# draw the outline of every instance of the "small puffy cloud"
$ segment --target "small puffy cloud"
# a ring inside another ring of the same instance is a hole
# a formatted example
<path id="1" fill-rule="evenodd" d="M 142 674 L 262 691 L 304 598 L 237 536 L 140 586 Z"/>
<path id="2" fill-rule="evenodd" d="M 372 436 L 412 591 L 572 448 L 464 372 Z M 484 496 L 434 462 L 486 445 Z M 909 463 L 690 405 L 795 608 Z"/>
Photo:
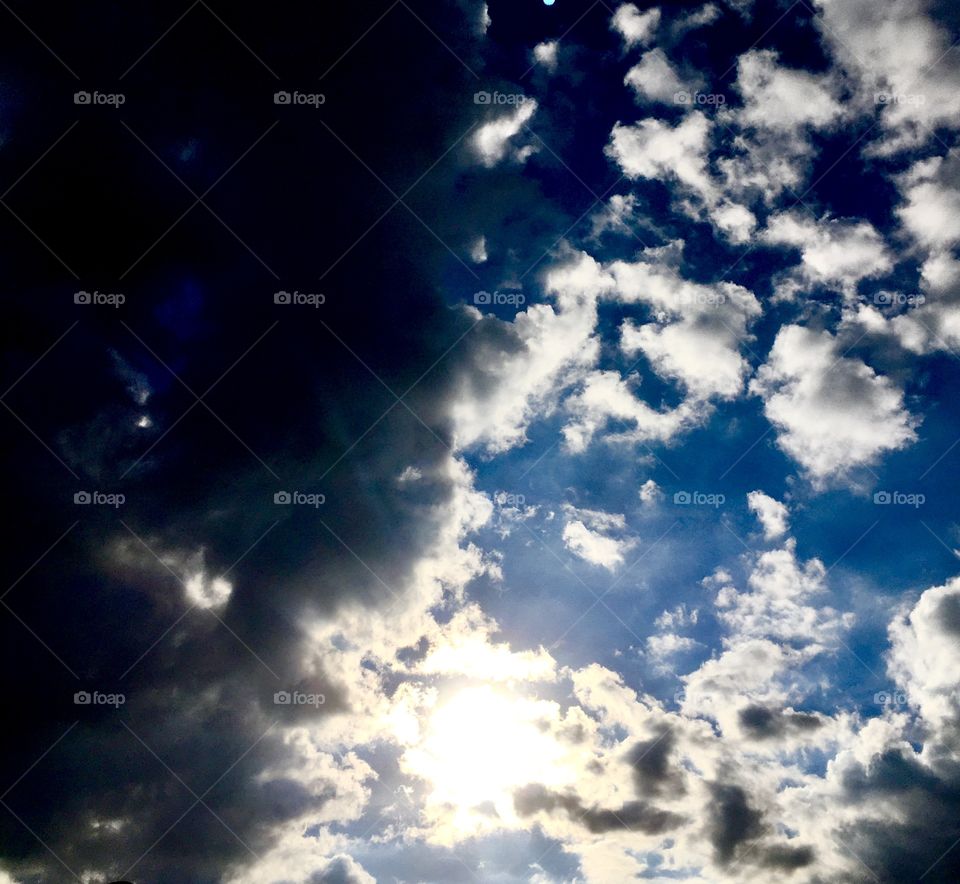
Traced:
<path id="1" fill-rule="evenodd" d="M 694 639 L 672 633 L 664 633 L 648 637 L 646 645 L 648 655 L 656 661 L 663 661 L 673 656 L 696 649 L 700 644 Z"/>
<path id="2" fill-rule="evenodd" d="M 614 14 L 611 25 L 623 37 L 626 48 L 649 44 L 660 23 L 661 11 L 658 6 L 642 12 L 633 3 L 626 3 L 619 6 Z"/>
<path id="3" fill-rule="evenodd" d="M 710 122 L 702 112 L 695 111 L 687 115 L 674 126 L 655 118 L 647 118 L 628 126 L 617 124 L 613 127 L 607 153 L 619 164 L 626 177 L 654 179 L 671 178 L 703 197 L 714 192 L 714 187 L 707 170 L 707 155 L 710 145 Z"/>
<path id="4" fill-rule="evenodd" d="M 675 125 L 655 118 L 647 118 L 628 126 L 617 123 L 613 128 L 606 152 L 620 167 L 626 177 L 674 181 L 680 188 L 682 199 L 678 201 L 678 208 L 689 216 L 698 219 L 704 215 L 732 242 L 741 243 L 749 241 L 757 220 L 747 207 L 727 197 L 720 181 L 713 178 L 709 170 L 712 122 L 698 109 L 687 114 Z"/>
<path id="5" fill-rule="evenodd" d="M 472 144 L 483 165 L 489 168 L 496 165 L 507 157 L 510 152 L 510 141 L 520 133 L 525 125 L 533 116 L 537 108 L 537 101 L 529 98 L 520 102 L 509 112 L 501 115 L 480 126 L 472 137 Z M 529 155 L 528 151 L 522 149 L 514 152 L 513 157 L 521 162 Z"/>
<path id="6" fill-rule="evenodd" d="M 704 407 L 689 399 L 672 409 L 653 408 L 636 395 L 629 382 L 616 371 L 593 371 L 587 375 L 579 392 L 568 398 L 564 406 L 572 419 L 562 430 L 567 449 L 574 453 L 584 451 L 595 436 L 603 431 L 611 421 L 629 424 L 631 428 L 613 434 L 607 433 L 603 439 L 608 442 L 628 444 L 656 440 L 665 442 L 700 422 L 705 414 Z"/>
<path id="7" fill-rule="evenodd" d="M 533 50 L 533 56 L 535 63 L 541 66 L 546 70 L 551 73 L 555 72 L 558 66 L 558 59 L 559 43 L 556 39 L 549 41 L 544 41 L 536 45 Z"/>
<path id="8" fill-rule="evenodd" d="M 843 112 L 842 106 L 833 95 L 833 89 L 827 77 L 781 66 L 776 52 L 769 50 L 751 50 L 739 57 L 736 87 L 743 99 L 743 107 L 733 113 L 741 125 L 788 129 L 805 125 L 821 127 L 837 120 Z"/>
<path id="9" fill-rule="evenodd" d="M 833 287 L 852 299 L 856 294 L 857 285 L 861 280 L 878 277 L 888 273 L 893 269 L 893 258 L 882 237 L 869 222 L 828 219 L 818 220 L 798 212 L 786 212 L 771 217 L 761 237 L 769 244 L 795 247 L 801 251 L 801 263 L 777 282 L 777 296 L 788 300 L 801 291 L 817 285 Z"/>
<path id="10" fill-rule="evenodd" d="M 617 284 L 612 296 L 622 303 L 642 303 L 649 306 L 657 320 L 640 324 L 627 320 L 621 326 L 621 347 L 627 356 L 644 355 L 660 377 L 679 382 L 694 399 L 707 399 L 713 397 L 732 398 L 740 393 L 749 365 L 740 353 L 740 347 L 750 339 L 749 325 L 761 312 L 760 304 L 752 293 L 740 286 L 730 283 L 707 285 L 685 280 L 675 268 L 641 260 L 633 263 L 616 262 L 609 268 Z"/>
<path id="11" fill-rule="evenodd" d="M 675 20 L 670 27 L 671 34 L 675 37 L 681 36 L 687 32 L 710 24 L 717 20 L 721 14 L 720 9 L 713 3 L 706 4 Z"/>
<path id="12" fill-rule="evenodd" d="M 590 239 L 597 240 L 607 231 L 622 234 L 631 234 L 638 221 L 638 201 L 636 196 L 630 192 L 626 194 L 614 194 L 591 217 L 591 230 Z"/>
<path id="13" fill-rule="evenodd" d="M 847 479 L 851 471 L 872 464 L 886 452 L 903 448 L 916 439 L 914 416 L 905 410 L 903 393 L 887 378 L 880 375 L 858 358 L 844 356 L 837 340 L 827 331 L 816 331 L 795 324 L 780 328 L 765 366 L 761 366 L 750 386 L 750 391 L 763 397 L 765 414 L 779 432 L 779 447 L 802 467 L 816 487 Z"/>
<path id="14" fill-rule="evenodd" d="M 749 509 L 756 514 L 762 525 L 765 539 L 770 540 L 781 536 L 788 530 L 789 509 L 782 503 L 760 491 L 752 491 L 747 496 Z"/>
<path id="15" fill-rule="evenodd" d="M 232 585 L 226 580 L 220 577 L 210 577 L 200 570 L 188 577 L 184 584 L 186 598 L 191 604 L 205 609 L 216 608 L 222 608 L 228 601 L 232 593 Z"/>
<path id="16" fill-rule="evenodd" d="M 696 84 L 686 83 L 682 81 L 663 50 L 658 47 L 643 54 L 640 61 L 627 72 L 624 83 L 633 89 L 638 98 L 666 103 L 673 103 L 678 92 L 685 88 L 695 88 Z"/>
<path id="17" fill-rule="evenodd" d="M 898 179 L 904 203 L 896 210 L 904 227 L 917 243 L 923 247 L 934 251 L 955 247 L 960 241 L 960 154 L 952 150 L 944 156 L 918 162 Z"/>
<path id="18" fill-rule="evenodd" d="M 469 254 L 472 261 L 478 264 L 485 263 L 488 259 L 488 255 L 486 237 L 482 235 L 474 240 L 469 249 Z"/>
<path id="19" fill-rule="evenodd" d="M 478 20 L 478 26 L 481 33 L 486 34 L 492 23 L 492 18 L 489 11 L 489 7 L 487 3 L 483 3 L 481 9 L 480 16 Z"/>
<path id="20" fill-rule="evenodd" d="M 663 492 L 654 479 L 649 479 L 644 482 L 639 491 L 640 500 L 645 504 L 651 504 L 663 498 Z"/>
<path id="21" fill-rule="evenodd" d="M 626 531 L 625 517 L 621 514 L 613 514 L 595 510 L 581 509 L 566 504 L 564 510 L 566 519 L 562 535 L 565 546 L 575 555 L 591 564 L 614 571 L 624 563 L 624 554 L 636 545 L 636 539 L 622 536 Z"/>

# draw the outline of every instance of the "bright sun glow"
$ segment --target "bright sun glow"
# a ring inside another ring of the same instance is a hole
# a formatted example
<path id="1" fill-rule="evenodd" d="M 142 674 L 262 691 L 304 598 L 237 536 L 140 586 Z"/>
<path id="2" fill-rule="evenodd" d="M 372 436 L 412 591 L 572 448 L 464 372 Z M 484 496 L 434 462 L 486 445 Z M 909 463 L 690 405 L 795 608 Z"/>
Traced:
<path id="1" fill-rule="evenodd" d="M 531 700 L 485 686 L 465 689 L 435 709 L 426 725 L 426 732 L 420 744 L 406 753 L 404 765 L 408 771 L 426 779 L 432 788 L 427 804 L 453 808 L 453 825 L 459 830 L 480 828 L 493 809 L 501 820 L 514 818 L 512 795 L 515 789 L 531 782 L 558 785 L 567 779 L 562 762 L 564 751 L 550 733 L 548 723 L 556 718 L 557 707 L 549 702 Z"/>

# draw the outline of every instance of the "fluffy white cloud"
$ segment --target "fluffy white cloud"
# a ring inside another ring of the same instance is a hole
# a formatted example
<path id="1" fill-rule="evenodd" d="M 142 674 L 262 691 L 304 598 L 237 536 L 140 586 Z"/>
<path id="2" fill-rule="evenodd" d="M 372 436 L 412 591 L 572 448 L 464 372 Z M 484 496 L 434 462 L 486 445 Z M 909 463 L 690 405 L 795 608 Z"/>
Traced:
<path id="1" fill-rule="evenodd" d="M 564 505 L 565 523 L 562 536 L 566 548 L 575 555 L 591 564 L 614 571 L 624 563 L 625 553 L 636 545 L 637 539 L 625 536 L 627 529 L 625 518 L 622 514 L 616 514 Z"/>
<path id="2" fill-rule="evenodd" d="M 673 409 L 654 409 L 635 394 L 631 386 L 635 378 L 625 379 L 616 371 L 592 371 L 583 381 L 581 390 L 567 399 L 565 407 L 572 419 L 562 430 L 568 450 L 575 453 L 584 451 L 596 435 L 604 431 L 611 420 L 633 424 L 632 429 L 603 435 L 606 442 L 630 444 L 655 440 L 666 442 L 678 434 L 695 426 L 704 416 L 704 406 L 691 400 L 686 400 Z"/>
<path id="3" fill-rule="evenodd" d="M 633 263 L 615 262 L 609 267 L 617 288 L 609 295 L 621 303 L 641 303 L 649 307 L 656 320 L 640 324 L 627 320 L 621 327 L 621 347 L 628 356 L 643 353 L 659 376 L 679 382 L 694 399 L 707 399 L 711 397 L 733 398 L 741 392 L 749 366 L 740 353 L 740 347 L 750 339 L 749 325 L 761 312 L 760 304 L 750 291 L 732 283 L 705 285 L 685 280 L 675 268 L 641 260 Z"/>
<path id="4" fill-rule="evenodd" d="M 564 389 L 575 381 L 595 362 L 600 345 L 594 333 L 597 317 L 597 297 L 611 282 L 598 263 L 586 254 L 548 274 L 546 285 L 554 297 L 555 305 L 536 304 L 519 313 L 511 324 L 489 316 L 476 331 L 470 370 L 464 373 L 459 390 L 451 409 L 457 446 L 483 445 L 490 452 L 506 450 L 523 441 L 527 424 L 534 417 L 551 413 Z"/>
<path id="5" fill-rule="evenodd" d="M 625 76 L 624 83 L 632 88 L 639 98 L 666 103 L 675 103 L 677 93 L 685 88 L 690 89 L 697 88 L 698 83 L 683 83 L 663 50 L 658 47 L 643 54 L 639 62 L 630 69 Z"/>
<path id="6" fill-rule="evenodd" d="M 658 6 L 642 12 L 633 3 L 626 3 L 621 5 L 616 9 L 611 24 L 614 30 L 620 33 L 627 48 L 631 48 L 637 45 L 644 45 L 650 42 L 660 23 L 661 11 Z"/>
<path id="7" fill-rule="evenodd" d="M 647 479 L 640 488 L 639 495 L 640 499 L 643 503 L 648 504 L 653 503 L 663 498 L 663 492 L 654 479 Z"/>
<path id="8" fill-rule="evenodd" d="M 762 525 L 765 539 L 770 540 L 782 536 L 788 529 L 789 512 L 787 507 L 782 503 L 760 491 L 753 491 L 748 494 L 748 506 L 756 514 Z"/>
<path id="9" fill-rule="evenodd" d="M 957 682 L 957 673 L 960 662 L 960 578 L 955 578 L 944 585 L 927 589 L 911 610 L 898 616 L 890 626 L 891 647 L 889 667 L 896 688 L 906 690 L 910 702 L 928 723 L 940 731 L 947 725 L 955 729 L 960 721 L 960 693 Z"/>
<path id="10" fill-rule="evenodd" d="M 851 471 L 873 463 L 886 452 L 901 449 L 915 440 L 915 419 L 904 409 L 903 394 L 888 378 L 879 375 L 861 360 L 843 355 L 838 342 L 829 332 L 790 325 L 780 329 L 765 365 L 761 366 L 750 386 L 751 391 L 763 397 L 765 414 L 779 432 L 778 443 L 782 450 L 800 464 L 816 487 L 848 479 Z"/>
<path id="11" fill-rule="evenodd" d="M 558 58 L 559 42 L 555 40 L 539 42 L 533 49 L 533 56 L 535 63 L 552 73 L 556 71 L 558 64 Z"/>
<path id="12" fill-rule="evenodd" d="M 950 51 L 952 39 L 949 32 L 928 15 L 930 4 L 921 0 L 901 0 L 880 4 L 865 0 L 815 0 L 823 18 L 817 19 L 825 41 L 843 68 L 851 74 L 851 86 L 859 92 L 861 100 L 880 110 L 883 136 L 871 146 L 873 152 L 883 154 L 918 147 L 934 137 L 933 129 L 939 126 L 960 127 L 960 63 L 955 52 Z"/>
<path id="13" fill-rule="evenodd" d="M 502 114 L 480 126 L 472 136 L 472 144 L 482 164 L 487 167 L 495 166 L 510 154 L 510 141 L 520 133 L 537 110 L 537 101 L 528 98 L 514 106 L 508 113 Z M 512 153 L 515 159 L 522 161 L 529 155 L 529 149 L 522 148 Z"/>
<path id="14" fill-rule="evenodd" d="M 703 112 L 696 110 L 686 115 L 674 126 L 655 118 L 648 118 L 627 126 L 617 123 L 613 128 L 606 151 L 628 178 L 641 178 L 673 181 L 679 185 L 686 200 L 680 202 L 680 209 L 691 217 L 698 218 L 705 214 L 730 241 L 740 243 L 748 241 L 756 223 L 753 213 L 746 207 L 727 198 L 719 182 L 710 175 L 708 156 L 711 148 L 712 124 Z"/>
<path id="15" fill-rule="evenodd" d="M 849 298 L 856 297 L 857 285 L 861 280 L 881 276 L 892 271 L 893 259 L 882 237 L 869 222 L 828 219 L 817 220 L 797 210 L 772 216 L 761 237 L 769 244 L 792 246 L 801 250 L 801 265 L 778 280 L 777 287 L 778 297 L 789 299 L 795 297 L 797 293 L 813 286 L 820 285 L 836 288 Z"/>
<path id="16" fill-rule="evenodd" d="M 671 26 L 671 35 L 680 36 L 687 32 L 710 24 L 717 20 L 721 14 L 720 9 L 713 3 L 708 3 L 674 20 Z"/>
<path id="17" fill-rule="evenodd" d="M 741 125 L 786 129 L 806 125 L 822 127 L 835 121 L 843 114 L 843 108 L 833 95 L 834 89 L 826 76 L 812 74 L 806 71 L 787 68 L 779 64 L 777 53 L 771 50 L 753 49 L 738 58 L 738 75 L 736 86 L 743 99 L 743 107 L 734 112 L 737 120 Z"/>

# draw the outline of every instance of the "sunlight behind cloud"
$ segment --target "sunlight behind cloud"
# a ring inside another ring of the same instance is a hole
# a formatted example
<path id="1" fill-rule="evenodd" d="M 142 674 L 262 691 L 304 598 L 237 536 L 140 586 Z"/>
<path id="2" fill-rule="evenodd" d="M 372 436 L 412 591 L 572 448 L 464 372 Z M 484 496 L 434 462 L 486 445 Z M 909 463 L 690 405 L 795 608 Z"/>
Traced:
<path id="1" fill-rule="evenodd" d="M 424 740 L 406 753 L 402 761 L 405 771 L 425 779 L 430 787 L 426 806 L 442 813 L 452 833 L 475 832 L 497 827 L 498 821 L 507 822 L 515 818 L 512 795 L 515 789 L 532 781 L 558 787 L 571 780 L 572 772 L 564 763 L 564 748 L 551 734 L 546 724 L 557 718 L 558 708 L 555 704 L 500 692 L 488 686 L 465 688 L 433 711 L 426 726 Z"/>

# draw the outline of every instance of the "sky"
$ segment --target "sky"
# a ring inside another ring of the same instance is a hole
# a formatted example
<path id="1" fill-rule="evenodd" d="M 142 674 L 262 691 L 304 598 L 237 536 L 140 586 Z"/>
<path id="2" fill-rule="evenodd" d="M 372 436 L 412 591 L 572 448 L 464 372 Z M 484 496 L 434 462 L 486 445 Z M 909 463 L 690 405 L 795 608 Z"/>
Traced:
<path id="1" fill-rule="evenodd" d="M 0 756 L 0 884 L 319 884 L 705 882 L 953 882 L 960 879 L 960 526 L 956 509 L 960 438 L 960 11 L 946 0 L 729 0 L 651 5 L 582 0 L 399 0 L 360 4 L 137 3 L 35 4 L 12 0 L 0 9 L 0 149 L 5 537 L 0 588 L 5 718 Z"/>

